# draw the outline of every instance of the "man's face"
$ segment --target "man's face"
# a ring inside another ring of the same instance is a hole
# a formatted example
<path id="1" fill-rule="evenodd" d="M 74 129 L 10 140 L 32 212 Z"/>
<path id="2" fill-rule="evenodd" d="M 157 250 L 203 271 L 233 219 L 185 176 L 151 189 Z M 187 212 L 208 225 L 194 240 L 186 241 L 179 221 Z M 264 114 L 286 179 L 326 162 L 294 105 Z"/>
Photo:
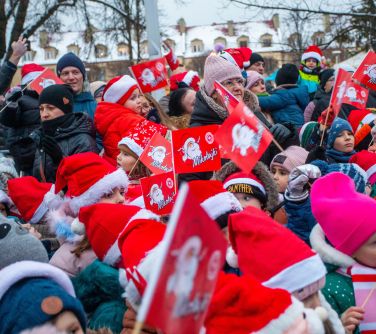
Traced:
<path id="1" fill-rule="evenodd" d="M 81 72 L 78 68 L 71 66 L 67 66 L 69 67 L 66 67 L 61 71 L 60 78 L 64 83 L 70 85 L 74 93 L 77 94 L 81 93 L 83 90 L 83 86 L 84 78 Z"/>
<path id="2" fill-rule="evenodd" d="M 250 66 L 249 70 L 252 70 L 257 72 L 262 75 L 264 74 L 264 63 L 263 61 L 259 61 L 255 63 Z"/>

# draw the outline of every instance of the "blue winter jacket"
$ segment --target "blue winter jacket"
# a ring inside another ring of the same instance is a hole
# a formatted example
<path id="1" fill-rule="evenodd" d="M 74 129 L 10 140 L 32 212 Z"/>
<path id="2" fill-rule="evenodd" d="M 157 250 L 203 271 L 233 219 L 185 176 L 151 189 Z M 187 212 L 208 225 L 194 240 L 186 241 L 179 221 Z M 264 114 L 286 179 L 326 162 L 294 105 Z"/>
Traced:
<path id="1" fill-rule="evenodd" d="M 261 109 L 271 112 L 274 123 L 291 123 L 297 127 L 301 127 L 304 123 L 304 118 L 303 114 L 305 109 L 309 102 L 309 94 L 306 86 L 288 85 L 282 85 L 273 90 L 270 96 L 258 96 Z"/>
<path id="2" fill-rule="evenodd" d="M 96 100 L 94 98 L 90 92 L 83 92 L 79 94 L 74 96 L 73 112 L 82 112 L 88 114 L 90 118 L 94 121 L 94 115 L 97 104 Z"/>
<path id="3" fill-rule="evenodd" d="M 285 199 L 285 209 L 288 217 L 287 228 L 291 230 L 295 234 L 309 245 L 310 245 L 309 238 L 311 231 L 316 224 L 317 223 L 312 213 L 311 208 L 310 198 L 309 198 L 303 202 L 295 202 L 289 201 Z"/>

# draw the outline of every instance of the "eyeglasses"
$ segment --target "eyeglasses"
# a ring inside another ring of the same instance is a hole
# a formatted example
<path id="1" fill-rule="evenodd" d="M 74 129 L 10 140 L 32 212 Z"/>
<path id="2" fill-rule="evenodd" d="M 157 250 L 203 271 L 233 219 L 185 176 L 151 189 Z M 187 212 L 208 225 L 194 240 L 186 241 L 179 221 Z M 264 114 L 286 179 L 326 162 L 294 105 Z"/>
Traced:
<path id="1" fill-rule="evenodd" d="M 231 79 L 223 81 L 222 84 L 224 86 L 230 88 L 234 87 L 236 85 L 240 86 L 244 86 L 245 80 L 240 78 L 235 78 L 237 79 Z"/>

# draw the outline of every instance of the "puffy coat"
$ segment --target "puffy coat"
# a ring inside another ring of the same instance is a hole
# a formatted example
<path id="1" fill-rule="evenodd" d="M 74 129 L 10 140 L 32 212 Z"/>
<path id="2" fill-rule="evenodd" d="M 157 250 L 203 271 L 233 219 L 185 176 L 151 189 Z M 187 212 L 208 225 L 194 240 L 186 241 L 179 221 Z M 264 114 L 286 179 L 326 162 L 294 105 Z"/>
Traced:
<path id="1" fill-rule="evenodd" d="M 64 157 L 70 156 L 77 153 L 90 152 L 98 153 L 98 151 L 95 140 L 95 132 L 93 124 L 90 118 L 85 113 L 74 113 L 71 121 L 63 127 L 58 127 L 51 136 L 54 138 L 61 149 L 63 153 Z M 35 142 L 37 147 L 33 167 L 33 174 L 38 180 L 42 181 L 40 170 L 43 169 L 47 182 L 55 182 L 57 166 L 53 161 L 41 148 L 41 141 L 43 137 L 43 132 L 42 128 L 40 128 L 33 132 L 30 136 Z"/>
<path id="2" fill-rule="evenodd" d="M 91 119 L 94 120 L 94 116 L 97 105 L 96 101 L 90 92 L 82 92 L 79 94 L 74 96 L 73 112 L 79 112 L 88 114 Z"/>
<path id="3" fill-rule="evenodd" d="M 15 65 L 11 62 L 7 60 L 5 60 L 3 64 L 0 68 L 0 94 L 3 95 L 4 93 L 10 85 L 14 75 L 15 74 L 17 70 L 17 66 Z"/>
<path id="4" fill-rule="evenodd" d="M 271 92 L 271 96 L 260 96 L 259 101 L 260 107 L 264 110 L 271 111 L 273 119 L 275 123 L 291 123 L 300 128 L 304 123 L 303 111 L 304 111 L 309 102 L 309 97 L 307 87 L 304 86 L 300 87 L 296 85 L 281 85 Z"/>
<path id="5" fill-rule="evenodd" d="M 17 170 L 20 171 L 24 171 L 26 175 L 31 175 L 34 157 L 36 148 L 34 142 L 30 139 L 29 135 L 40 126 L 40 117 L 38 95 L 35 91 L 26 89 L 21 97 L 15 102 L 10 102 L 7 108 L 4 109 L 0 115 L 0 123 L 9 128 L 7 134 L 7 146 L 9 149 L 10 153 L 14 158 Z"/>
<path id="6" fill-rule="evenodd" d="M 128 130 L 137 125 L 141 121 L 145 119 L 133 111 L 118 104 L 106 102 L 100 102 L 97 107 L 95 114 L 94 121 L 96 129 L 103 139 L 104 153 L 104 158 L 116 167 L 116 158 L 119 153 L 118 142 L 124 137 Z"/>
<path id="7" fill-rule="evenodd" d="M 318 74 L 308 74 L 301 70 L 299 70 L 299 74 L 300 74 L 297 85 L 298 84 L 300 86 L 306 86 L 308 90 L 309 95 L 311 95 L 313 97 L 315 93 L 319 86 L 319 79 Z"/>

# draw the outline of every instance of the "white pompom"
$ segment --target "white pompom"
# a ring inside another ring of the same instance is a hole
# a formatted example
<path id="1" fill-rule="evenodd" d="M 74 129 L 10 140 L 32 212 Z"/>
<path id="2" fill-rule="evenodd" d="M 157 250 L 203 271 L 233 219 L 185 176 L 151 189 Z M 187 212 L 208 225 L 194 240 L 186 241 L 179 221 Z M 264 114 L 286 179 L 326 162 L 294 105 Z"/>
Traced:
<path id="1" fill-rule="evenodd" d="M 324 307 L 320 306 L 315 308 L 315 312 L 319 317 L 322 320 L 320 321 L 324 321 L 328 319 L 328 313 L 326 309 Z"/>
<path id="2" fill-rule="evenodd" d="M 72 223 L 71 226 L 71 231 L 76 234 L 79 235 L 84 235 L 85 233 L 85 225 L 76 218 L 75 218 Z"/>
<path id="3" fill-rule="evenodd" d="M 125 289 L 128 284 L 128 280 L 127 278 L 125 269 L 121 268 L 119 270 L 119 282 L 123 289 Z"/>
<path id="4" fill-rule="evenodd" d="M 239 267 L 238 262 L 238 257 L 237 255 L 231 246 L 230 245 L 227 249 L 226 256 L 226 260 L 229 266 L 231 266 L 233 268 L 237 268 Z"/>

